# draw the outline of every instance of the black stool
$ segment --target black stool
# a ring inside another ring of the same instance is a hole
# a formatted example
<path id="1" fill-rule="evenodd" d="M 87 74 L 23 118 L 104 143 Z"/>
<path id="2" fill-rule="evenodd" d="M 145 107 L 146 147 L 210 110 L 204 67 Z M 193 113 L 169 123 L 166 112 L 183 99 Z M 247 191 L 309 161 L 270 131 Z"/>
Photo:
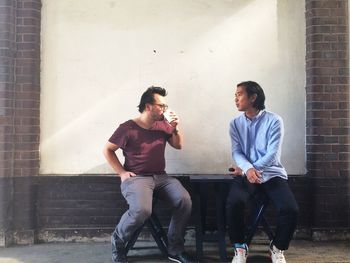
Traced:
<path id="1" fill-rule="evenodd" d="M 156 215 L 152 209 L 152 213 L 150 217 L 146 220 L 142 226 L 138 228 L 132 236 L 128 243 L 126 245 L 126 252 L 127 254 L 130 249 L 132 249 L 138 237 L 146 224 L 157 245 L 160 250 L 165 257 L 168 257 L 168 249 L 167 251 L 168 242 L 167 235 L 162 227 L 161 223 Z M 157 199 L 153 199 L 153 208 L 155 204 Z"/>
<path id="2" fill-rule="evenodd" d="M 264 213 L 269 203 L 269 200 L 266 194 L 260 192 L 258 193 L 253 193 L 252 196 L 252 201 L 254 202 L 255 208 L 253 212 L 253 216 L 250 224 L 247 226 L 245 238 L 245 243 L 249 246 L 259 226 L 260 225 L 261 225 L 269 240 L 273 240 L 274 236 L 270 227 L 266 219 L 265 218 Z"/>
<path id="3" fill-rule="evenodd" d="M 252 199 L 255 207 L 252 212 L 252 220 L 248 225 L 246 229 L 245 238 L 245 243 L 249 246 L 259 226 L 262 226 L 262 230 L 267 234 L 269 241 L 273 240 L 274 235 L 264 215 L 265 210 L 268 207 L 269 201 L 268 197 L 264 194 L 253 194 Z M 215 186 L 216 212 L 216 220 L 218 233 L 217 240 L 219 249 L 219 253 L 221 261 L 227 261 L 227 257 L 225 237 L 226 227 L 225 206 L 226 196 L 227 192 L 224 184 L 220 184 Z M 207 198 L 207 188 L 205 187 L 200 189 L 201 203 L 200 212 L 201 216 L 199 224 L 202 227 L 197 227 L 196 232 L 197 256 L 200 260 L 203 256 L 202 252 L 203 246 L 202 242 L 206 240 L 204 236 L 205 229 L 205 225 Z"/>
<path id="4" fill-rule="evenodd" d="M 196 218 L 195 228 L 196 236 L 196 245 L 197 259 L 200 260 L 203 255 L 203 242 L 209 240 L 205 238 L 206 220 L 206 211 L 208 195 L 208 186 L 213 184 L 215 195 L 216 225 L 217 226 L 218 234 L 214 241 L 218 242 L 220 258 L 223 261 L 227 261 L 227 256 L 225 235 L 226 229 L 226 209 L 225 205 L 227 196 L 228 187 L 232 178 L 231 176 L 223 175 L 192 175 L 190 178 L 190 182 L 194 187 L 195 193 L 194 197 L 197 205 L 194 207 Z M 273 234 L 268 223 L 264 216 L 264 213 L 268 205 L 269 201 L 266 195 L 258 195 L 256 193 L 251 195 L 256 207 L 253 213 L 253 219 L 247 228 L 245 236 L 246 236 L 245 241 L 248 245 L 250 244 L 256 231 L 261 224 L 264 232 L 268 235 L 269 240 L 273 240 Z"/>

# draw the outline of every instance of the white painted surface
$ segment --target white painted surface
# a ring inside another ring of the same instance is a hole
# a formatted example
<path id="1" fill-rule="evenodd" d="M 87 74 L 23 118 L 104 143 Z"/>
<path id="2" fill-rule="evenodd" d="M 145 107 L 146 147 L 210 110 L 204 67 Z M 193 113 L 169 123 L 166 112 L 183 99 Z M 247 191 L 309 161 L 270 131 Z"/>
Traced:
<path id="1" fill-rule="evenodd" d="M 112 173 L 102 155 L 102 147 L 119 124 L 138 115 L 137 107 L 142 92 L 150 85 L 160 85 L 168 90 L 167 102 L 181 119 L 181 127 L 185 135 L 185 145 L 183 150 L 179 151 L 168 148 L 166 153 L 168 173 L 225 173 L 231 163 L 230 144 L 228 125 L 231 119 L 238 114 L 233 102 L 236 84 L 244 80 L 256 80 L 264 89 L 267 97 L 266 108 L 281 115 L 285 123 L 285 137 L 282 160 L 290 174 L 303 174 L 305 169 L 305 41 L 304 0 L 268 0 L 88 0 L 43 0 L 42 18 L 41 143 L 41 173 L 73 174 L 96 173 Z"/>

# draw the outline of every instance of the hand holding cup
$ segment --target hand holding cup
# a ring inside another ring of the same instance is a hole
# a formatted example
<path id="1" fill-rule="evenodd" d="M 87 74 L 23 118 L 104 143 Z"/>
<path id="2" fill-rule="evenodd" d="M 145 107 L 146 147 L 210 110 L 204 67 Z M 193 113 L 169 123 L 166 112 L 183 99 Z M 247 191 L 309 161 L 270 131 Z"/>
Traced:
<path id="1" fill-rule="evenodd" d="M 168 109 L 162 114 L 164 115 L 164 119 L 170 124 L 175 127 L 176 126 L 177 126 L 179 121 L 178 117 L 174 111 L 170 109 Z"/>

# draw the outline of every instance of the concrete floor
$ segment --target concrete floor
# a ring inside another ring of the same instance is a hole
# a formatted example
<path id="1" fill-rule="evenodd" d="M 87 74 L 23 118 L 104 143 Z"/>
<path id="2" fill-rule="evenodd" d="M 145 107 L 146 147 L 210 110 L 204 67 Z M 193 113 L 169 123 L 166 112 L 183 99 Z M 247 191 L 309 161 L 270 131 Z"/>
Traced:
<path id="1" fill-rule="evenodd" d="M 57 243 L 55 244 L 41 244 L 30 246 L 18 246 L 0 249 L 0 262 L 3 263 L 110 263 L 110 243 Z M 289 250 L 284 253 L 288 263 L 350 263 L 350 242 L 317 242 L 298 240 L 293 241 Z M 142 262 L 155 263 L 170 262 L 162 256 L 159 251 L 152 242 L 139 242 L 135 244 L 140 248 L 130 251 L 128 258 L 130 263 Z M 267 244 L 253 244 L 250 249 L 250 253 L 247 263 L 260 263 L 271 262 L 268 256 L 267 248 Z M 217 248 L 215 243 L 205 243 L 204 256 L 202 262 L 220 262 Z M 194 253 L 195 250 L 193 246 L 188 246 L 188 251 Z M 232 256 L 232 251 L 228 248 L 229 255 Z"/>

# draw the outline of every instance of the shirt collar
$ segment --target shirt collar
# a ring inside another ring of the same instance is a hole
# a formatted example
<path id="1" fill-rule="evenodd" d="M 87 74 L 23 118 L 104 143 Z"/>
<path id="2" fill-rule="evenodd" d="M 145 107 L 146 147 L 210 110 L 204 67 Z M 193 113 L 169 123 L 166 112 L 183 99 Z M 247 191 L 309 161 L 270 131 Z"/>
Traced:
<path id="1" fill-rule="evenodd" d="M 248 121 L 254 121 L 260 119 L 265 112 L 265 110 L 260 110 L 258 114 L 254 117 L 251 119 L 250 119 L 244 114 L 245 119 Z"/>

